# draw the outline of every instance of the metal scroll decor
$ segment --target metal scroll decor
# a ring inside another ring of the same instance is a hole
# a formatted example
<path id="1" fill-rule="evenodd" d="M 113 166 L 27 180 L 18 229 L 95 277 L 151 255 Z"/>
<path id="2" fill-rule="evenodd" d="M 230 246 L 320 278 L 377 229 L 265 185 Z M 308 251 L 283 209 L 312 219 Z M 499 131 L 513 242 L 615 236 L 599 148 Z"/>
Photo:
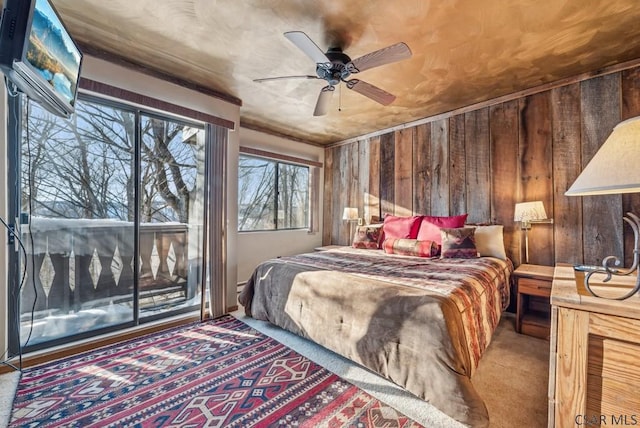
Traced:
<path id="1" fill-rule="evenodd" d="M 629 269 L 622 269 L 617 266 L 622 266 L 622 262 L 617 256 L 609 256 L 603 259 L 602 267 L 587 268 L 583 269 L 585 271 L 584 284 L 587 291 L 593 296 L 613 300 L 624 300 L 636 294 L 640 289 L 640 277 L 637 277 L 635 286 L 625 294 L 620 296 L 612 297 L 601 296 L 591 289 L 589 281 L 593 274 L 597 273 L 602 274 L 606 274 L 606 278 L 602 282 L 609 282 L 613 277 L 620 276 L 627 276 L 632 274 L 637 271 L 640 257 L 639 239 L 640 223 L 640 218 L 632 213 L 628 213 L 622 218 L 632 227 L 634 234 L 634 240 L 633 263 Z"/>

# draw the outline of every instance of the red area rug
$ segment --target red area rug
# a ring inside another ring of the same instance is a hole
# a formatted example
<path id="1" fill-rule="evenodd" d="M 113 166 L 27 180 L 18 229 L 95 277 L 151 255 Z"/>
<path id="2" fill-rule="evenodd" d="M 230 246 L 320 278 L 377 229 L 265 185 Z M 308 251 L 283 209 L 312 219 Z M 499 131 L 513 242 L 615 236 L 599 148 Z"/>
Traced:
<path id="1" fill-rule="evenodd" d="M 227 316 L 210 322 L 191 324 L 55 362 L 27 369 L 22 374 L 13 408 L 11 427 L 69 426 L 78 427 L 257 427 L 280 426 L 315 427 L 416 427 L 420 425 L 358 388 L 278 342 L 266 336 L 233 317 Z"/>

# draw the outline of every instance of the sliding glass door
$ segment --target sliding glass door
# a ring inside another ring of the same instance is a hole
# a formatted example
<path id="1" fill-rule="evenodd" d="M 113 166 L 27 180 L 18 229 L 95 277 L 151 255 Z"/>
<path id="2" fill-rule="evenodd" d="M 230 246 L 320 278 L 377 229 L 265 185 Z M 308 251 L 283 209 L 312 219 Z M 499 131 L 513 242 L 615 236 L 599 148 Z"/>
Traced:
<path id="1" fill-rule="evenodd" d="M 140 194 L 138 201 L 140 223 L 139 234 L 140 262 L 138 278 L 140 315 L 146 317 L 180 308 L 193 307 L 200 303 L 202 275 L 202 259 L 204 236 L 205 190 L 205 133 L 204 128 L 149 115 L 141 115 Z"/>
<path id="2" fill-rule="evenodd" d="M 20 334 L 10 335 L 14 352 L 18 343 L 27 350 L 45 347 L 182 312 L 199 310 L 203 276 L 204 214 L 206 189 L 205 170 L 206 158 L 204 125 L 145 111 L 126 105 L 84 96 L 78 101 L 75 114 L 68 121 L 52 115 L 31 101 L 12 102 L 13 119 L 11 128 L 19 158 L 18 182 L 15 188 L 22 250 L 13 255 L 13 296 L 20 297 L 10 300 Z"/>

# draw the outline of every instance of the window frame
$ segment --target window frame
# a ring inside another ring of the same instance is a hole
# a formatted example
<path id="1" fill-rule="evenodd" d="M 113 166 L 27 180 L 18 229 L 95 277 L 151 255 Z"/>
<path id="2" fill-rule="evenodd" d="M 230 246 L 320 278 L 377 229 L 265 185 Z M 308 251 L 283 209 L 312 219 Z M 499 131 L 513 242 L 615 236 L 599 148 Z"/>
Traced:
<path id="1" fill-rule="evenodd" d="M 271 232 L 305 230 L 311 233 L 313 222 L 313 214 L 312 212 L 314 204 L 312 203 L 314 191 L 313 190 L 313 171 L 314 163 L 310 162 L 294 162 L 295 158 L 284 156 L 271 156 L 257 150 L 240 150 L 238 158 L 238 170 L 240 170 L 240 158 L 249 158 L 263 160 L 275 164 L 274 185 L 275 192 L 273 204 L 274 216 L 272 220 L 274 227 L 271 229 L 254 229 L 246 230 L 240 229 L 240 221 L 238 224 L 237 233 Z M 286 165 L 303 168 L 307 168 L 307 183 L 306 206 L 307 210 L 306 221 L 306 225 L 301 227 L 278 227 L 279 193 L 279 179 L 280 165 Z M 240 219 L 240 205 L 238 200 L 238 221 Z M 238 174 L 238 181 L 240 178 L 240 174 Z"/>
<path id="2" fill-rule="evenodd" d="M 33 352 L 68 344 L 78 340 L 84 340 L 100 335 L 121 332 L 127 329 L 144 325 L 178 316 L 197 313 L 202 310 L 202 303 L 161 313 L 144 314 L 139 309 L 139 277 L 134 280 L 132 296 L 132 320 L 120 322 L 111 325 L 31 344 L 21 345 L 19 329 L 12 328 L 8 335 L 8 352 L 11 357 L 27 352 Z M 205 132 L 205 141 L 211 140 L 211 123 L 203 122 L 201 118 L 211 118 L 215 116 L 203 115 L 195 119 L 194 115 L 181 116 L 172 109 L 163 110 L 162 107 L 172 107 L 171 103 L 159 104 L 157 108 L 133 102 L 126 98 L 116 98 L 111 94 L 79 90 L 78 99 L 85 102 L 123 110 L 132 113 L 135 118 L 135 143 L 134 156 L 136 167 L 134 173 L 135 182 L 139 184 L 139 176 L 140 146 L 142 142 L 139 126 L 143 116 L 165 120 L 201 129 Z M 22 160 L 20 148 L 24 129 L 21 115 L 10 115 L 8 121 L 8 150 L 16 154 L 16 161 L 8 172 L 10 177 L 18 177 L 21 172 L 20 167 Z M 20 280 L 23 274 L 19 272 L 18 253 L 11 251 L 9 255 L 9 272 L 13 280 L 8 282 L 8 290 L 21 290 Z M 22 112 L 22 104 L 35 102 L 22 95 L 8 98 L 7 107 L 8 111 Z M 8 197 L 10 204 L 9 209 L 13 212 L 21 212 L 20 189 L 10 187 Z M 133 245 L 135 254 L 139 254 L 139 206 L 134 206 L 135 215 Z M 20 308 L 17 304 L 8 306 L 8 315 L 18 323 L 19 328 Z M 203 270 L 208 270 L 208 263 L 206 259 L 207 247 L 204 241 L 201 258 Z M 203 237 L 209 234 L 209 226 L 205 212 L 203 230 Z M 133 257 L 134 271 L 138 272 L 139 258 Z M 134 188 L 136 202 L 139 196 L 139 185 Z M 209 160 L 205 158 L 205 176 L 209 175 L 207 171 Z M 205 199 L 204 204 L 206 207 L 209 190 L 205 189 Z M 231 129 L 223 123 L 216 125 L 226 129 Z M 201 281 L 206 281 L 206 275 L 202 275 Z M 199 289 L 203 289 L 203 284 L 198 284 Z M 25 288 L 28 283 L 22 284 Z"/>

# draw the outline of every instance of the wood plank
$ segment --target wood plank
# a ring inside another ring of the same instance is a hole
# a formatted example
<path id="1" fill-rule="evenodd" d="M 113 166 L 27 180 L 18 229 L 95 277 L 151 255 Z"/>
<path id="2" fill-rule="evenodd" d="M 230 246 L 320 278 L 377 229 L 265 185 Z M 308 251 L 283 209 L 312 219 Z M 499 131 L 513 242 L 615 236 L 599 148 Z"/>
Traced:
<path id="1" fill-rule="evenodd" d="M 620 73 L 595 78 L 581 83 L 582 141 L 582 163 L 583 169 L 604 142 L 620 119 Z M 591 264 L 601 264 L 603 258 L 610 255 L 623 258 L 622 199 L 621 195 L 582 196 L 583 208 L 583 219 L 584 263 Z"/>
<path id="2" fill-rule="evenodd" d="M 342 240 L 342 236 L 344 229 L 344 221 L 342 220 L 343 210 L 345 206 L 345 201 L 343 187 L 345 181 L 344 174 L 344 154 L 346 150 L 346 146 L 340 146 L 335 149 L 333 156 L 334 169 L 332 201 L 334 216 L 332 226 L 332 244 L 339 245 L 344 245 L 344 241 Z"/>
<path id="3" fill-rule="evenodd" d="M 491 157 L 489 131 L 489 108 L 485 108 L 464 114 L 465 121 L 466 185 L 466 208 L 469 215 L 467 221 L 471 223 L 489 222 L 491 218 Z M 453 210 L 453 214 L 459 213 Z"/>
<path id="4" fill-rule="evenodd" d="M 574 415 L 583 414 L 586 408 L 586 375 L 588 340 L 588 331 L 589 313 L 581 311 L 576 311 L 559 307 L 557 328 L 562 334 L 556 336 L 557 343 L 556 376 L 556 397 L 555 422 L 557 428 L 575 427 Z"/>
<path id="5" fill-rule="evenodd" d="M 380 200 L 380 137 L 373 137 L 369 139 L 369 176 L 368 193 L 365 194 L 365 222 L 371 222 L 371 217 L 373 216 L 381 218 Z"/>
<path id="6" fill-rule="evenodd" d="M 336 222 L 335 213 L 335 208 L 333 202 L 333 194 L 334 190 L 333 181 L 335 169 L 333 164 L 334 152 L 338 149 L 330 148 L 324 151 L 324 178 L 323 201 L 322 205 L 323 213 L 323 224 L 322 241 L 323 245 L 330 245 L 333 243 L 332 238 L 333 223 Z"/>
<path id="7" fill-rule="evenodd" d="M 361 198 L 359 168 L 359 143 L 355 143 L 345 147 L 344 168 L 345 172 L 344 176 L 346 180 L 343 184 L 342 188 L 347 194 L 343 196 L 346 201 L 343 207 L 353 207 L 357 208 L 359 218 L 362 214 L 362 206 L 358 205 Z M 343 245 L 350 245 L 353 239 L 352 235 L 355 231 L 356 222 L 343 221 Z"/>
<path id="8" fill-rule="evenodd" d="M 358 142 L 358 148 L 357 171 L 359 184 L 357 191 L 357 205 L 360 218 L 365 219 L 370 217 L 368 207 L 365 201 L 369 192 L 369 174 L 370 176 L 369 168 L 370 164 L 369 157 L 370 150 L 369 149 L 369 141 L 366 139 Z"/>
<path id="9" fill-rule="evenodd" d="M 448 145 L 449 131 L 448 120 L 447 119 L 436 121 L 431 123 L 431 175 L 432 179 L 431 196 L 431 215 L 440 216 L 445 216 L 449 215 L 449 158 L 448 153 L 449 149 Z"/>
<path id="10" fill-rule="evenodd" d="M 551 91 L 551 111 L 553 127 L 553 176 L 554 196 L 553 201 L 555 261 L 575 264 L 583 261 L 583 242 L 581 233 L 575 233 L 582 228 L 582 205 L 580 199 L 563 195 L 575 180 L 582 170 L 580 159 L 581 135 L 580 110 L 580 87 L 578 83 L 558 88 Z"/>
<path id="11" fill-rule="evenodd" d="M 522 201 L 542 201 L 549 218 L 553 218 L 553 195 L 552 176 L 553 172 L 551 119 L 550 114 L 550 92 L 545 92 L 519 100 L 520 114 L 519 133 L 520 131 L 519 158 L 522 187 Z M 549 224 L 537 224 L 529 230 L 529 250 L 530 258 L 529 263 L 553 266 L 555 260 L 553 248 L 553 226 Z"/>
<path id="12" fill-rule="evenodd" d="M 392 214 L 395 212 L 395 197 L 394 193 L 395 189 L 394 181 L 395 155 L 395 135 L 392 133 L 381 135 L 380 140 L 380 201 L 382 217 L 389 213 Z"/>
<path id="13" fill-rule="evenodd" d="M 637 341 L 638 335 L 634 338 L 636 343 L 626 341 L 626 337 L 619 336 L 615 330 L 610 330 L 607 332 L 610 337 L 600 337 L 597 332 L 590 329 L 590 336 L 588 356 L 589 360 L 587 373 L 605 378 L 623 380 L 631 384 L 640 385 L 640 374 L 635 363 L 640 347 Z M 615 325 L 605 327 L 616 329 L 621 326 Z M 620 318 L 618 322 L 623 323 L 628 319 Z"/>
<path id="14" fill-rule="evenodd" d="M 492 222 L 504 225 L 503 233 L 506 253 L 516 266 L 521 265 L 521 230 L 513 220 L 515 203 L 520 201 L 520 188 L 518 154 L 518 104 L 516 100 L 506 103 L 497 105 L 490 108 L 490 135 L 492 176 Z"/>
<path id="15" fill-rule="evenodd" d="M 621 377 L 615 379 L 611 378 L 605 378 L 595 375 L 589 374 L 587 377 L 587 387 L 586 414 L 599 416 L 605 414 L 607 423 L 614 426 L 636 426 L 640 421 L 637 411 L 640 407 L 640 401 L 638 397 L 640 393 L 640 384 L 628 381 Z M 612 416 L 618 418 L 627 416 L 627 423 L 612 423 Z M 636 415 L 636 423 L 632 423 L 631 415 Z"/>
<path id="16" fill-rule="evenodd" d="M 430 152 L 431 148 L 431 126 L 426 124 L 422 124 L 413 128 L 415 132 L 413 140 L 413 181 L 412 185 L 413 189 L 413 210 L 415 215 L 429 215 L 431 211 L 430 207 L 431 179 L 430 160 L 431 156 Z"/>
<path id="17" fill-rule="evenodd" d="M 640 379 L 635 362 L 640 349 L 638 332 L 640 327 L 636 326 L 634 334 L 630 337 L 628 333 L 632 333 L 627 327 L 629 319 L 600 315 L 599 328 L 595 330 L 590 328 L 588 356 L 587 381 L 587 411 L 594 411 L 603 414 L 628 414 L 640 408 Z M 602 337 L 598 334 L 604 330 L 607 337 Z M 590 314 L 592 318 L 599 314 Z M 627 342 L 629 338 L 633 342 Z"/>
<path id="18" fill-rule="evenodd" d="M 449 197 L 450 213 L 457 215 L 467 213 L 466 197 L 467 195 L 467 178 L 465 136 L 465 114 L 453 116 L 449 119 Z"/>
<path id="19" fill-rule="evenodd" d="M 555 428 L 555 417 L 556 395 L 555 386 L 556 382 L 557 346 L 557 337 L 558 329 L 557 325 L 558 319 L 558 306 L 551 306 L 551 322 L 550 345 L 549 368 L 548 397 L 548 411 L 547 409 L 548 428 Z"/>
<path id="20" fill-rule="evenodd" d="M 616 351 L 611 354 L 618 354 L 617 357 L 622 358 L 625 353 L 622 349 L 627 349 L 627 345 L 637 349 L 640 344 L 640 321 L 636 319 L 625 318 L 621 316 L 617 317 L 595 313 L 591 315 L 590 324 L 590 333 L 606 338 L 613 338 L 616 340 L 622 340 L 627 342 L 626 346 L 624 343 L 617 344 L 613 342 L 607 342 L 608 347 L 613 347 Z M 631 355 L 632 353 L 629 349 L 625 354 Z M 633 358 L 628 358 L 629 361 L 633 361 Z"/>
<path id="21" fill-rule="evenodd" d="M 413 166 L 412 168 L 413 150 L 413 129 L 404 129 L 395 132 L 394 167 L 394 213 L 398 216 L 410 216 L 413 212 L 413 190 L 412 186 L 413 182 L 412 178 Z"/>
<path id="22" fill-rule="evenodd" d="M 633 117 L 640 116 L 640 68 L 633 68 L 635 69 L 626 70 L 621 73 L 621 83 L 622 103 L 621 120 L 625 120 Z M 634 243 L 634 236 L 631 228 L 625 224 L 624 229 L 624 244 L 625 266 L 632 266 Z M 640 214 L 640 194 L 635 193 L 622 194 L 623 213 L 632 212 L 637 215 Z"/>

